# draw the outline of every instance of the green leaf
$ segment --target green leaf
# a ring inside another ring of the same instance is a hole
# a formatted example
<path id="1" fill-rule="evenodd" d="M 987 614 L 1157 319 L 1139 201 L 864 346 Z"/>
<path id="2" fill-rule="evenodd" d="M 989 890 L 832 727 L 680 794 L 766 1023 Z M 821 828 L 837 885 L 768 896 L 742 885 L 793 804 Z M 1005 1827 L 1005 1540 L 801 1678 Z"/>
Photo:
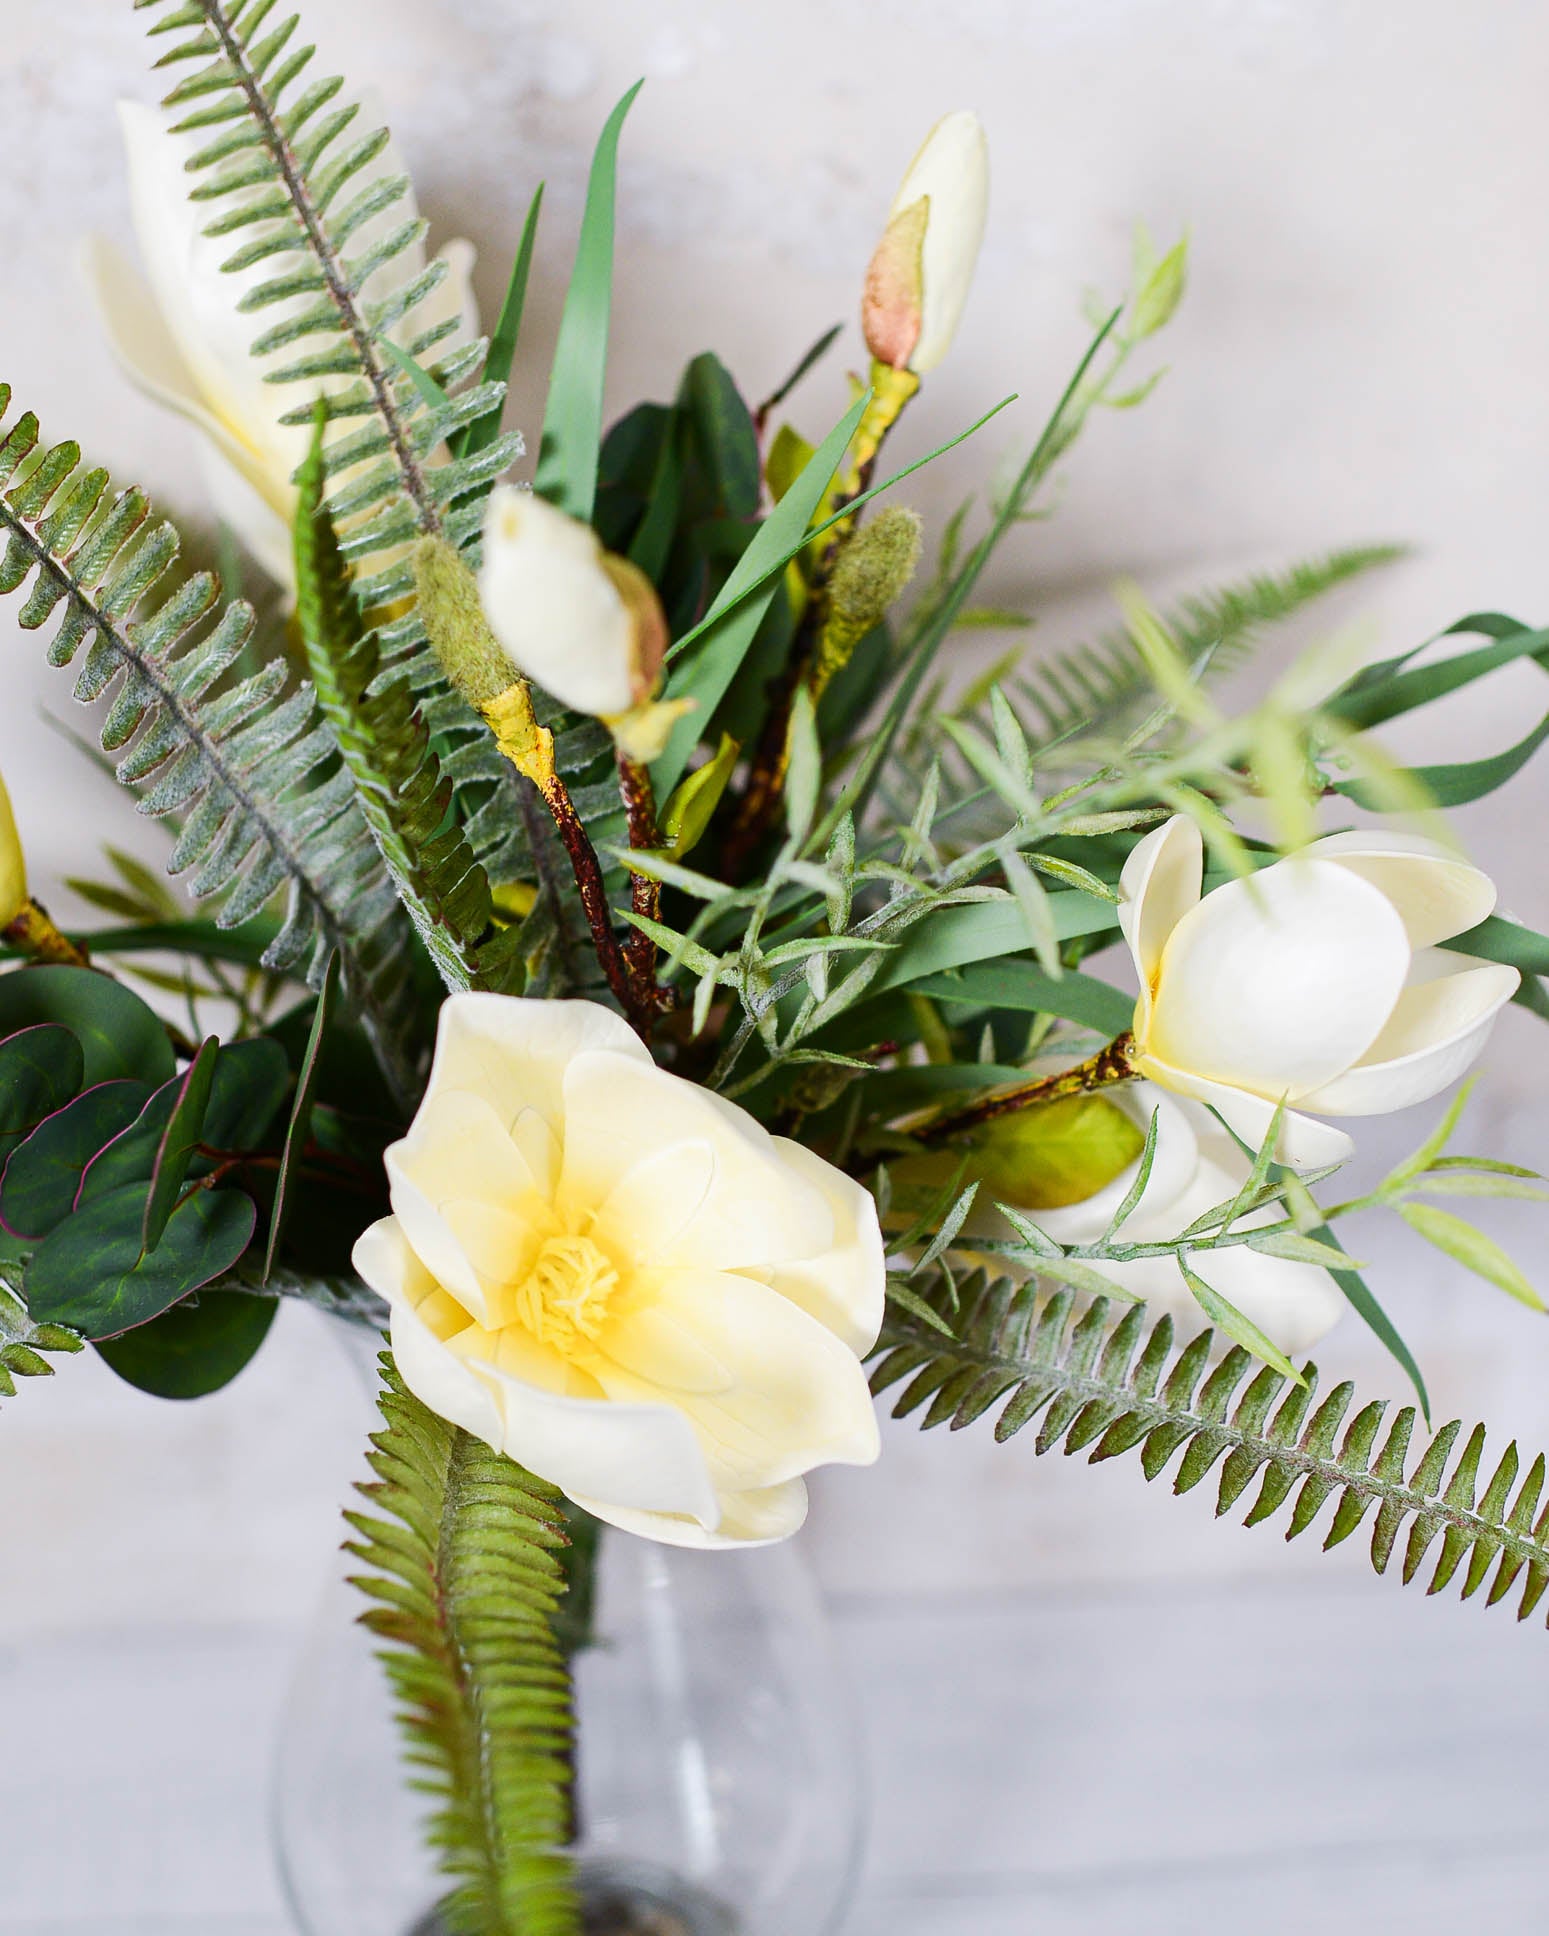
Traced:
<path id="1" fill-rule="evenodd" d="M 290 1066 L 282 1045 L 270 1037 L 262 1035 L 223 1045 L 215 1067 L 211 1093 L 205 1116 L 203 1141 L 210 1146 L 224 1151 L 251 1151 L 262 1147 L 291 1083 Z"/>
<path id="2" fill-rule="evenodd" d="M 176 1063 L 164 1024 L 138 996 L 106 975 L 87 968 L 52 964 L 24 969 L 0 976 L 0 1036 L 36 1023 L 59 1023 L 76 1035 L 84 1056 L 83 1084 L 87 1086 L 123 1077 L 159 1084 L 172 1075 Z"/>
<path id="3" fill-rule="evenodd" d="M 389 337 L 384 336 L 379 339 L 382 348 L 403 374 L 408 377 L 423 400 L 433 412 L 446 411 L 451 401 L 444 389 L 420 364 Z"/>
<path id="4" fill-rule="evenodd" d="M 1445 1254 L 1531 1308 L 1542 1313 L 1548 1306 L 1513 1260 L 1492 1238 L 1449 1211 L 1427 1203 L 1405 1202 L 1397 1206 L 1402 1217 L 1415 1231 Z"/>
<path id="5" fill-rule="evenodd" d="M 1448 940 L 1447 950 L 1518 967 L 1526 975 L 1549 975 L 1549 937 L 1499 916 L 1490 916 L 1476 927 Z"/>
<path id="6" fill-rule="evenodd" d="M 788 748 L 788 770 L 785 805 L 791 849 L 799 849 L 808 834 L 817 810 L 822 780 L 822 757 L 810 691 L 803 685 L 795 694 L 790 717 Z"/>
<path id="7" fill-rule="evenodd" d="M 722 515 L 747 521 L 758 513 L 761 484 L 759 449 L 752 416 L 727 368 L 713 352 L 702 352 L 689 363 L 680 385 L 679 406 L 699 468 L 708 482 L 713 503 Z"/>
<path id="8" fill-rule="evenodd" d="M 858 399 L 826 439 L 750 542 L 703 619 L 672 648 L 676 662 L 667 680 L 666 698 L 695 700 L 697 710 L 678 722 L 660 759 L 653 764 L 652 775 L 658 796 L 667 793 L 677 782 L 704 727 L 730 687 L 779 587 L 778 573 L 805 541 L 812 519 L 840 465 L 869 399 L 870 392 Z"/>
<path id="9" fill-rule="evenodd" d="M 562 315 L 551 376 L 534 487 L 538 494 L 567 514 L 589 523 L 594 509 L 601 438 L 612 290 L 617 151 L 624 120 L 644 81 L 630 88 L 608 117 L 594 153 L 576 257 Z"/>
<path id="10" fill-rule="evenodd" d="M 1452 808 L 1472 803 L 1501 788 L 1519 772 L 1549 736 L 1549 713 L 1522 739 L 1498 755 L 1467 762 L 1400 768 L 1388 780 L 1386 791 L 1382 783 L 1360 779 L 1337 782 L 1334 790 L 1366 809 L 1379 810 L 1391 796 L 1391 779 L 1418 785 L 1439 807 Z"/>
<path id="11" fill-rule="evenodd" d="M 1491 644 L 1419 667 L 1389 672 L 1383 667 L 1367 669 L 1322 703 L 1321 710 L 1348 725 L 1365 731 L 1464 687 L 1500 667 L 1527 657 L 1549 662 L 1549 629 L 1517 632 L 1494 640 Z"/>
<path id="12" fill-rule="evenodd" d="M 202 1134 L 220 1048 L 216 1037 L 207 1038 L 179 1083 L 153 1159 L 149 1190 L 145 1200 L 142 1234 L 142 1246 L 150 1251 L 158 1244 L 181 1191 Z"/>
<path id="13" fill-rule="evenodd" d="M 83 1060 L 79 1039 L 70 1030 L 55 1024 L 40 1023 L 20 1028 L 0 1041 L 0 1158 L 9 1154 L 49 1116 L 66 1105 L 81 1088 Z"/>
<path id="14" fill-rule="evenodd" d="M 188 1400 L 206 1396 L 228 1384 L 244 1369 L 264 1342 L 278 1309 L 278 1300 L 237 1292 L 204 1289 L 196 1300 L 180 1304 L 117 1338 L 97 1342 L 95 1350 L 121 1379 L 141 1390 L 166 1399 Z"/>
<path id="15" fill-rule="evenodd" d="M 1350 1261 L 1343 1250 L 1292 1229 L 1250 1235 L 1247 1240 L 1247 1248 L 1262 1254 L 1291 1261 L 1302 1262 L 1334 1272 L 1340 1272 L 1348 1269 Z"/>
<path id="16" fill-rule="evenodd" d="M 75 1204 L 76 1211 L 134 1184 L 140 1188 L 142 1209 L 162 1139 L 182 1088 L 181 1078 L 174 1076 L 151 1093 L 133 1122 L 94 1155 L 83 1170 Z"/>
<path id="17" fill-rule="evenodd" d="M 1422 1413 L 1429 1425 L 1431 1415 L 1428 1389 L 1414 1356 L 1383 1307 L 1362 1276 L 1351 1266 L 1330 1273 L 1353 1307 L 1372 1332 L 1386 1347 L 1408 1377 L 1418 1397 Z M 1309 1230 L 1309 1235 L 1336 1248 L 1340 1248 L 1333 1231 L 1324 1224 Z"/>
<path id="18" fill-rule="evenodd" d="M 144 1251 L 141 1238 L 145 1203 L 143 1184 L 128 1184 L 91 1203 L 51 1231 L 34 1256 L 25 1277 L 28 1308 L 35 1321 L 65 1324 L 93 1340 L 114 1336 L 154 1317 L 234 1265 L 252 1237 L 257 1215 L 251 1199 L 236 1191 L 196 1190 L 173 1211 L 155 1251 Z"/>
<path id="19" fill-rule="evenodd" d="M 1305 1382 L 1288 1359 L 1265 1333 L 1222 1295 L 1201 1279 L 1180 1253 L 1178 1263 L 1189 1290 L 1214 1325 L 1246 1350 L 1298 1385 Z"/>
<path id="20" fill-rule="evenodd" d="M 1187 272 L 1187 238 L 1174 245 L 1151 269 L 1135 298 L 1130 317 L 1130 335 L 1138 342 L 1160 331 L 1174 316 L 1185 291 Z"/>
<path id="21" fill-rule="evenodd" d="M 311 1028 L 298 1075 L 277 1178 L 264 1259 L 264 1282 L 272 1271 L 292 1208 L 295 1171 L 306 1145 L 320 1070 L 323 1044 L 336 1005 L 339 989 L 338 963 L 336 957 L 329 963 L 314 1011 Z"/>
<path id="22" fill-rule="evenodd" d="M 660 819 L 661 835 L 675 857 L 680 860 L 697 845 L 708 827 L 735 769 L 741 747 L 729 735 L 723 734 L 717 751 L 713 758 L 683 779 L 667 800 Z"/>
<path id="23" fill-rule="evenodd" d="M 8 1157 L 0 1187 L 0 1216 L 12 1234 L 38 1242 L 73 1210 L 85 1166 L 138 1116 L 150 1094 L 146 1084 L 118 1079 L 89 1088 L 40 1123 Z"/>
<path id="24" fill-rule="evenodd" d="M 1085 1202 L 1123 1173 L 1142 1152 L 1145 1138 L 1135 1122 L 1107 1097 L 1092 1094 L 1064 1097 L 1000 1115 L 964 1135 L 959 1146 L 973 1152 L 969 1175 L 984 1182 L 996 1199 L 1025 1210 L 1038 1211 Z"/>
<path id="25" fill-rule="evenodd" d="M 1009 897 L 949 906 L 927 913 L 907 933 L 873 985 L 872 992 L 904 986 L 947 969 L 1023 953 L 1027 946 L 1026 921 L 1020 906 Z M 1117 930 L 1114 907 L 1083 894 L 1064 892 L 1049 896 L 1054 931 L 1060 940 Z"/>
<path id="26" fill-rule="evenodd" d="M 1015 956 L 974 962 L 945 973 L 930 975 L 911 983 L 912 990 L 936 1000 L 990 1008 L 1055 1015 L 1093 1029 L 1112 1039 L 1133 1026 L 1134 997 L 1092 976 L 1067 968 L 1056 982 L 1033 963 Z"/>
<path id="27" fill-rule="evenodd" d="M 519 337 L 544 188 L 540 182 L 530 202 L 496 326 L 490 338 L 480 382 L 508 385 Z M 491 446 L 499 436 L 502 412 L 498 406 L 466 426 L 457 449 L 459 457 L 468 458 Z"/>

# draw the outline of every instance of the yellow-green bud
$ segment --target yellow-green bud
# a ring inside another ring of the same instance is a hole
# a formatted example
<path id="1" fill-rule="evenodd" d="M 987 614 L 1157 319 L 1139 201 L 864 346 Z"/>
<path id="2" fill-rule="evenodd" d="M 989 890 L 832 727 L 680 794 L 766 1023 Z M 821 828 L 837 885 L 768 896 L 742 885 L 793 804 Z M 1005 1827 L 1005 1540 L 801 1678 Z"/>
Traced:
<path id="1" fill-rule="evenodd" d="M 1086 1201 L 1113 1181 L 1138 1157 L 1145 1143 L 1142 1131 L 1125 1111 L 1101 1094 L 1079 1094 L 1041 1103 L 988 1120 L 943 1154 L 968 1158 L 968 1177 L 981 1179 L 986 1197 L 1029 1211 L 1052 1209 Z"/>
<path id="2" fill-rule="evenodd" d="M 883 617 L 914 576 L 921 553 L 922 521 L 917 513 L 905 507 L 891 507 L 857 529 L 840 550 L 829 581 L 826 616 L 817 655 L 815 685 L 819 693 L 849 659 L 857 644 Z"/>
<path id="3" fill-rule="evenodd" d="M 429 640 L 448 679 L 476 709 L 514 684 L 514 669 L 485 619 L 474 574 L 452 545 L 441 537 L 426 536 L 417 543 L 413 561 L 419 607 Z"/>

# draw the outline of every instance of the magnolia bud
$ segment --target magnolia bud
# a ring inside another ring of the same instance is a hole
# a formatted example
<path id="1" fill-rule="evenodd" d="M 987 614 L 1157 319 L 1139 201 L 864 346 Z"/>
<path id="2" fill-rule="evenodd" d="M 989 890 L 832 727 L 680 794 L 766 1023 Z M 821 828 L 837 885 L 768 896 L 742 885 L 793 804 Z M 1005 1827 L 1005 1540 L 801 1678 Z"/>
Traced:
<path id="1" fill-rule="evenodd" d="M 491 493 L 484 528 L 484 559 L 478 586 L 490 627 L 514 668 L 573 710 L 606 718 L 625 713 L 653 696 L 666 648 L 666 628 L 653 587 L 635 567 L 606 554 L 590 527 L 560 512 L 530 492 L 504 485 Z"/>
<path id="2" fill-rule="evenodd" d="M 0 930 L 11 925 L 28 905 L 29 899 L 24 855 L 5 783 L 0 777 Z"/>
<path id="3" fill-rule="evenodd" d="M 895 198 L 888 225 L 868 268 L 863 301 L 863 326 L 868 349 L 881 364 L 922 374 L 935 367 L 947 354 L 967 298 L 983 236 L 988 202 L 988 155 L 983 127 L 975 113 L 965 110 L 947 115 L 936 125 L 913 161 Z"/>

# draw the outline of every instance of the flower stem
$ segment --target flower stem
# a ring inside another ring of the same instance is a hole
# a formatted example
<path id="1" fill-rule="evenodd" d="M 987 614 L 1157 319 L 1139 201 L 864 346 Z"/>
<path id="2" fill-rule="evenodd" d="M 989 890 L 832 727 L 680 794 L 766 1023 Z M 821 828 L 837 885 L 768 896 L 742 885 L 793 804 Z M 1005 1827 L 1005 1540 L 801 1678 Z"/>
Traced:
<path id="1" fill-rule="evenodd" d="M 660 844 L 652 783 L 648 769 L 616 747 L 621 796 L 626 810 L 630 849 L 637 850 L 652 849 Z M 656 980 L 656 945 L 649 935 L 636 928 L 624 943 L 624 957 L 640 998 L 652 1016 L 661 1005 L 661 993 Z M 631 874 L 631 906 L 635 913 L 653 921 L 659 918 L 661 891 L 660 883 L 641 874 Z"/>
<path id="2" fill-rule="evenodd" d="M 36 901 L 28 900 L 0 936 L 7 944 L 43 962 L 85 967 L 91 965 L 86 950 L 61 932 L 45 910 Z"/>
<path id="3" fill-rule="evenodd" d="M 939 1117 L 915 1132 L 921 1141 L 928 1143 L 943 1141 L 999 1117 L 1041 1104 L 1095 1091 L 1135 1077 L 1130 1057 L 1135 1045 L 1133 1036 L 1126 1031 L 1088 1060 L 1072 1068 L 992 1093 L 963 1108 Z"/>

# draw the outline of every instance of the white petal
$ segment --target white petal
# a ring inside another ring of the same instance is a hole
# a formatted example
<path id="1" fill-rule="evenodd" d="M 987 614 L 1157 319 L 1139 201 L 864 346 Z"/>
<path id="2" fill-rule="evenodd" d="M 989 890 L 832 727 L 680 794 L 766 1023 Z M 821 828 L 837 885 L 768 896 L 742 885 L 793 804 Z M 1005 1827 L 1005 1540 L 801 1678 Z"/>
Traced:
<path id="1" fill-rule="evenodd" d="M 1360 1064 L 1301 1099 L 1306 1107 L 1334 1115 L 1368 1115 L 1403 1108 L 1432 1097 L 1465 1072 L 1482 1050 L 1499 1011 L 1515 994 L 1520 978 L 1517 969 L 1490 962 L 1410 985 L 1404 990 L 1387 1025 Z"/>
<path id="2" fill-rule="evenodd" d="M 834 1217 L 824 1194 L 782 1159 L 773 1139 L 746 1111 L 645 1061 L 627 1061 L 605 1053 L 585 1053 L 570 1062 L 564 1085 L 564 1165 L 559 1202 L 568 1215 L 597 1210 L 597 1231 L 617 1246 L 666 1264 L 717 1269 L 744 1269 L 818 1257 L 835 1241 Z M 669 1185 L 664 1153 L 691 1145 Z M 649 1162 L 650 1173 L 634 1188 L 630 1174 Z M 706 1149 L 714 1158 L 707 1177 L 703 1161 Z M 695 1195 L 699 1199 L 691 1217 L 684 1214 Z"/>
<path id="3" fill-rule="evenodd" d="M 475 992 L 452 995 L 442 1006 L 427 1096 L 446 1090 L 470 1092 L 488 1101 L 535 1165 L 541 1139 L 518 1125 L 524 1111 L 532 1110 L 557 1138 L 563 1130 L 563 1084 L 566 1067 L 582 1051 L 600 1049 L 650 1065 L 650 1054 L 626 1022 L 601 1004 L 583 1001 L 546 1001 Z"/>
<path id="4" fill-rule="evenodd" d="M 276 509 L 256 479 L 251 461 L 233 462 L 229 443 L 212 419 L 200 425 L 207 433 L 197 446 L 197 461 L 211 511 L 227 526 L 266 573 L 294 599 L 295 569 L 292 521 L 288 505 L 285 510 Z"/>
<path id="5" fill-rule="evenodd" d="M 479 578 L 480 597 L 494 634 L 515 667 L 573 710 L 603 716 L 625 713 L 635 701 L 635 622 L 622 596 L 603 567 L 601 550 L 591 528 L 562 514 L 528 491 L 500 485 L 491 493 L 485 516 L 483 561 Z"/>
<path id="6" fill-rule="evenodd" d="M 1388 897 L 1403 919 L 1412 948 L 1427 947 L 1472 928 L 1492 914 L 1498 890 L 1488 876 L 1441 845 L 1420 836 L 1398 832 L 1343 832 L 1320 839 L 1305 850 L 1308 855 L 1337 862 L 1369 881 Z"/>
<path id="7" fill-rule="evenodd" d="M 390 1304 L 391 1341 L 395 1363 L 406 1385 L 430 1410 L 498 1448 L 503 1430 L 499 1409 L 484 1382 L 449 1350 L 432 1322 L 441 1293 L 412 1250 L 395 1219 L 390 1217 L 371 1225 L 356 1242 L 352 1260 L 359 1275 Z"/>
<path id="8" fill-rule="evenodd" d="M 1120 1240 L 1142 1240 L 1135 1233 L 1159 1215 L 1164 1215 L 1193 1182 L 1199 1163 L 1198 1140 L 1184 1110 L 1153 1083 L 1125 1084 L 1108 1092 L 1110 1100 L 1143 1129 L 1148 1129 L 1153 1111 L 1159 1116 L 1156 1146 L 1147 1187 L 1120 1232 Z M 1139 1174 L 1140 1162 L 1138 1158 L 1105 1187 L 1083 1202 L 1037 1212 L 1033 1220 L 1055 1241 L 1064 1244 L 1093 1242 L 1102 1235 Z"/>
<path id="9" fill-rule="evenodd" d="M 1388 1019 L 1406 978 L 1412 956 L 1402 923 L 1387 897 L 1346 867 L 1297 857 L 1271 866 L 1249 880 L 1233 880 L 1208 895 L 1174 929 L 1166 944 L 1144 1050 L 1167 1065 L 1273 1098 L 1294 1100 L 1348 1068 L 1369 1048 Z"/>
<path id="10" fill-rule="evenodd" d="M 885 1250 L 874 1197 L 867 1189 L 807 1148 L 791 1140 L 775 1138 L 775 1146 L 791 1169 L 823 1193 L 833 1217 L 834 1229 L 830 1245 L 813 1257 L 777 1263 L 770 1271 L 773 1287 L 825 1325 L 859 1356 L 871 1351 L 879 1333 L 885 1309 L 886 1283 Z"/>
<path id="11" fill-rule="evenodd" d="M 498 1308 L 498 1287 L 517 1280 L 540 1236 L 546 1208 L 529 1167 L 493 1106 L 468 1090 L 442 1089 L 426 1095 L 407 1136 L 387 1149 L 384 1159 L 394 1211 L 408 1241 L 436 1280 L 459 1299 L 471 1317 L 484 1326 L 499 1323 L 508 1315 Z M 502 1244 L 477 1214 L 481 1208 L 504 1218 L 510 1242 Z"/>
<path id="12" fill-rule="evenodd" d="M 777 1487 L 719 1495 L 720 1516 L 716 1530 L 710 1531 L 693 1518 L 628 1509 L 575 1493 L 568 1494 L 573 1502 L 599 1519 L 632 1534 L 666 1544 L 704 1550 L 744 1549 L 778 1543 L 799 1531 L 806 1518 L 808 1502 L 805 1484 L 799 1478 Z"/>
<path id="13" fill-rule="evenodd" d="M 611 1398 L 673 1404 L 694 1424 L 718 1491 L 778 1485 L 822 1463 L 869 1464 L 878 1456 L 879 1440 L 872 1400 L 859 1358 L 826 1327 L 768 1286 L 731 1272 L 665 1271 L 642 1275 L 631 1287 L 630 1307 L 611 1316 L 588 1369 Z"/>
<path id="14" fill-rule="evenodd" d="M 1179 814 L 1140 840 L 1129 856 L 1120 876 L 1118 920 L 1137 967 L 1141 994 L 1134 1028 L 1143 1039 L 1147 1030 L 1156 979 L 1166 941 L 1177 924 L 1200 900 L 1203 871 L 1203 839 L 1196 824 L 1187 816 Z"/>
<path id="15" fill-rule="evenodd" d="M 1138 1073 L 1178 1095 L 1189 1096 L 1215 1110 L 1237 1137 L 1254 1153 L 1262 1146 L 1274 1114 L 1275 1103 L 1256 1094 L 1172 1067 L 1149 1055 L 1134 1060 Z M 1288 1108 L 1283 1114 L 1276 1159 L 1301 1171 L 1345 1162 L 1354 1152 L 1354 1142 L 1346 1133 Z"/>
<path id="16" fill-rule="evenodd" d="M 988 148 L 984 129 L 976 113 L 962 109 L 939 120 L 909 167 L 894 204 L 895 215 L 924 197 L 930 201 L 921 260 L 922 294 L 920 335 L 907 365 L 920 375 L 937 366 L 948 352 L 970 290 L 986 224 L 988 201 Z"/>

